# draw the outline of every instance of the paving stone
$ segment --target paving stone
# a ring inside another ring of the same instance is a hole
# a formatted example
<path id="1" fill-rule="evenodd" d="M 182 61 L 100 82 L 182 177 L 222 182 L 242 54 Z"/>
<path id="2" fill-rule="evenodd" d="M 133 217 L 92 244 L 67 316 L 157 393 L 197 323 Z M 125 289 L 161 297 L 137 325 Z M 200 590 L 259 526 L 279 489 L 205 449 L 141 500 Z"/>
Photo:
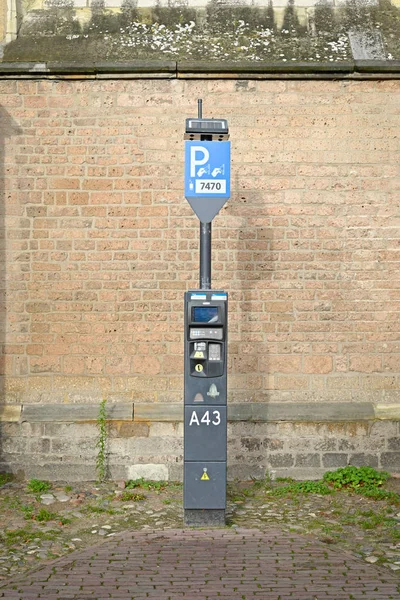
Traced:
<path id="1" fill-rule="evenodd" d="M 56 501 L 54 495 L 52 494 L 44 494 L 40 496 L 41 500 L 41 503 L 44 505 L 50 505 L 54 503 Z"/>
<path id="2" fill-rule="evenodd" d="M 66 502 L 70 501 L 71 497 L 65 493 L 63 492 L 55 492 L 54 495 L 56 499 L 60 502 Z"/>

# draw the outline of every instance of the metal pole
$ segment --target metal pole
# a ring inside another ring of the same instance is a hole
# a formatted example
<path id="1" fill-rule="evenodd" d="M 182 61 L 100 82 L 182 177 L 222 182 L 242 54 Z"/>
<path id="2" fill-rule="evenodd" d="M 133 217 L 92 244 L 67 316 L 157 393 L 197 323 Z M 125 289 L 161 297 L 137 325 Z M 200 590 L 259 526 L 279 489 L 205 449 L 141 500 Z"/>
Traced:
<path id="1" fill-rule="evenodd" d="M 200 222 L 200 289 L 207 290 L 211 289 L 211 237 L 212 230 L 211 223 L 206 223 Z"/>
<path id="2" fill-rule="evenodd" d="M 206 290 L 211 289 L 211 223 L 206 223 L 200 222 L 200 289 Z M 198 118 L 202 119 L 202 99 L 198 99 Z"/>

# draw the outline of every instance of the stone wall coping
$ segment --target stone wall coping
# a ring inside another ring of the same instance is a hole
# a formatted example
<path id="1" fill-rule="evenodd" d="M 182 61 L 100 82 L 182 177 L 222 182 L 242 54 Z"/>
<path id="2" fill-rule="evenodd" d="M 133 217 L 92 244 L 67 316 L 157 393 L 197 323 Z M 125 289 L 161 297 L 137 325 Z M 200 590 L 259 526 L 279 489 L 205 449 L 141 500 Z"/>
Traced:
<path id="1" fill-rule="evenodd" d="M 99 404 L 82 404 L 41 404 L 23 405 L 21 412 L 21 421 L 36 422 L 67 422 L 96 421 L 99 414 Z M 108 420 L 118 420 L 133 421 L 133 403 L 106 403 L 106 412 Z"/>
<path id="2" fill-rule="evenodd" d="M 0 422 L 17 422 L 20 420 L 22 409 L 22 405 L 0 405 Z"/>
<path id="3" fill-rule="evenodd" d="M 332 422 L 370 420 L 376 418 L 373 403 L 326 403 L 322 404 L 310 403 L 238 403 L 228 405 L 228 420 L 232 422 L 237 421 L 260 422 L 276 422 L 280 421 L 297 422 Z M 179 404 L 135 404 L 134 411 L 134 421 L 170 421 L 183 420 L 183 405 Z"/>
<path id="4" fill-rule="evenodd" d="M 251 403 L 233 403 L 228 405 L 228 421 L 233 422 L 241 421 L 256 422 L 348 422 L 378 420 L 400 420 L 400 404 L 376 404 L 369 402 L 311 403 L 295 403 L 285 402 L 277 403 L 253 402 Z M 99 405 L 95 404 L 52 404 L 0 405 L 0 422 L 89 422 L 98 420 Z M 106 403 L 107 420 L 145 422 L 181 422 L 183 418 L 183 403 Z"/>
<path id="5" fill-rule="evenodd" d="M 240 62 L 173 61 L 138 60 L 127 62 L 16 62 L 0 62 L 0 78 L 52 78 L 56 77 L 77 79 L 82 78 L 96 79 L 109 78 L 203 78 L 245 78 L 270 79 L 281 78 L 310 79 L 367 78 L 400 78 L 400 60 L 383 61 L 375 60 L 358 60 L 334 63 L 300 62 Z"/>

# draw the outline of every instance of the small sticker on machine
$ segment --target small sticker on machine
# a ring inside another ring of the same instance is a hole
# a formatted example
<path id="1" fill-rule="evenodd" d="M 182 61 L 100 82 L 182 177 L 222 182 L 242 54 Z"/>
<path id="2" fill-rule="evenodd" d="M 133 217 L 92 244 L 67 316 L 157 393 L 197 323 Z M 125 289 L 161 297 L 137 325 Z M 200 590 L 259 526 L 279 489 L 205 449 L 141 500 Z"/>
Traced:
<path id="1" fill-rule="evenodd" d="M 206 300 L 206 294 L 191 294 L 191 300 Z"/>
<path id="2" fill-rule="evenodd" d="M 225 294 L 213 294 L 211 298 L 211 300 L 225 300 L 227 299 L 227 295 Z"/>

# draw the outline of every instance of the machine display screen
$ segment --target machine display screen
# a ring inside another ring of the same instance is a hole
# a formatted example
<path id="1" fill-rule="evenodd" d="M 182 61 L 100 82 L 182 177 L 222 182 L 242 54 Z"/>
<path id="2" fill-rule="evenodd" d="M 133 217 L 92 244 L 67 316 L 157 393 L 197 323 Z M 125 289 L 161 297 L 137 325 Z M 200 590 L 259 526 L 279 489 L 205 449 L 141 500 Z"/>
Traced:
<path id="1" fill-rule="evenodd" d="M 218 322 L 218 307 L 208 306 L 198 306 L 192 308 L 192 321 L 196 323 L 213 323 Z"/>

